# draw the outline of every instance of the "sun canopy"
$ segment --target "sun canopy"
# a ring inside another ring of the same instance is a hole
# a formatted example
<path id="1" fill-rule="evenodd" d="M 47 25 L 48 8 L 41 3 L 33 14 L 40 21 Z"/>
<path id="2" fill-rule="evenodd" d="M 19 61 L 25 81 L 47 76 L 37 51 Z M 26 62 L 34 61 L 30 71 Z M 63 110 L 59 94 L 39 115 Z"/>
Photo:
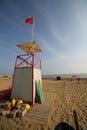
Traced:
<path id="1" fill-rule="evenodd" d="M 28 42 L 26 43 L 17 45 L 18 47 L 22 49 L 22 50 L 28 54 L 30 54 L 36 52 L 40 52 L 41 50 L 37 43 L 35 42 Z"/>

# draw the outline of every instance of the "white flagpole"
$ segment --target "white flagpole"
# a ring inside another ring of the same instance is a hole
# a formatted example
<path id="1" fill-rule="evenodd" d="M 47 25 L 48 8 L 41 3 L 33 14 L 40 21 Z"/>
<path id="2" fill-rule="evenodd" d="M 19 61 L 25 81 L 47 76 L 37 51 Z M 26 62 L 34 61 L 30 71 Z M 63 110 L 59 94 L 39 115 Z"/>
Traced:
<path id="1" fill-rule="evenodd" d="M 34 40 L 34 18 L 33 16 L 33 20 L 32 31 L 32 43 Z"/>

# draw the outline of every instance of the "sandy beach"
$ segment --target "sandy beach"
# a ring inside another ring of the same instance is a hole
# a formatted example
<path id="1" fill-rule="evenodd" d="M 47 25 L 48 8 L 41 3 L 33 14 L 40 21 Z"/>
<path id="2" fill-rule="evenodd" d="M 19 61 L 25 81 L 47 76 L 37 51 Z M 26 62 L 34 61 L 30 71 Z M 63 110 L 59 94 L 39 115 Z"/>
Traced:
<path id="1" fill-rule="evenodd" d="M 80 79 L 79 83 L 76 81 L 72 81 L 69 79 L 64 79 L 57 81 L 59 80 L 53 79 L 43 79 L 42 83 L 43 85 L 43 89 L 44 95 L 51 95 L 50 98 L 52 103 L 49 114 L 48 118 L 48 122 L 44 125 L 38 123 L 34 121 L 29 121 L 25 120 L 22 118 L 17 118 L 11 119 L 6 117 L 0 116 L 0 130 L 57 130 L 57 127 L 59 123 L 64 122 L 68 123 L 69 125 L 75 129 L 76 129 L 75 122 L 75 117 L 74 113 L 75 111 L 77 115 L 78 125 L 79 123 L 79 128 L 82 129 L 86 130 L 87 128 L 87 79 Z M 8 86 L 12 84 L 12 79 L 7 79 L 1 78 L 0 81 L 0 90 L 2 90 L 10 87 Z"/>

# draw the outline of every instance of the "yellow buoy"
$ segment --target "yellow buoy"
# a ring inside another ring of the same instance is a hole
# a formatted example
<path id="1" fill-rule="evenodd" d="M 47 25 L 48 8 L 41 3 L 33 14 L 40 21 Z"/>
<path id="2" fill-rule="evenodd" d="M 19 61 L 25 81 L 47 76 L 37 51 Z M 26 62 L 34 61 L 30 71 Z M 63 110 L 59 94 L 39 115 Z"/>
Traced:
<path id="1" fill-rule="evenodd" d="M 30 109 L 30 105 L 29 104 L 25 104 L 25 107 L 26 109 Z"/>
<path id="2" fill-rule="evenodd" d="M 18 103 L 22 104 L 24 102 L 21 100 L 17 100 Z"/>
<path id="3" fill-rule="evenodd" d="M 17 103 L 16 107 L 19 109 L 23 106 L 19 103 Z"/>
<path id="4" fill-rule="evenodd" d="M 13 98 L 11 101 L 12 106 L 15 106 L 16 102 L 17 101 Z"/>

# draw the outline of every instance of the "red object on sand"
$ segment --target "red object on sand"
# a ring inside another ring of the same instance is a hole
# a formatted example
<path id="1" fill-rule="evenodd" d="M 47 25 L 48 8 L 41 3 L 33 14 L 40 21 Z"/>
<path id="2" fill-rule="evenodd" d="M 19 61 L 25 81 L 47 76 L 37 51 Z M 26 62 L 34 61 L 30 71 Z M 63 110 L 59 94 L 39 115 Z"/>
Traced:
<path id="1" fill-rule="evenodd" d="M 9 97 L 10 97 L 12 89 L 11 87 L 10 89 L 8 89 L 0 91 L 0 100 L 5 99 Z"/>
<path id="2" fill-rule="evenodd" d="M 7 111 L 11 111 L 11 108 L 13 107 L 10 106 L 6 108 Z"/>

